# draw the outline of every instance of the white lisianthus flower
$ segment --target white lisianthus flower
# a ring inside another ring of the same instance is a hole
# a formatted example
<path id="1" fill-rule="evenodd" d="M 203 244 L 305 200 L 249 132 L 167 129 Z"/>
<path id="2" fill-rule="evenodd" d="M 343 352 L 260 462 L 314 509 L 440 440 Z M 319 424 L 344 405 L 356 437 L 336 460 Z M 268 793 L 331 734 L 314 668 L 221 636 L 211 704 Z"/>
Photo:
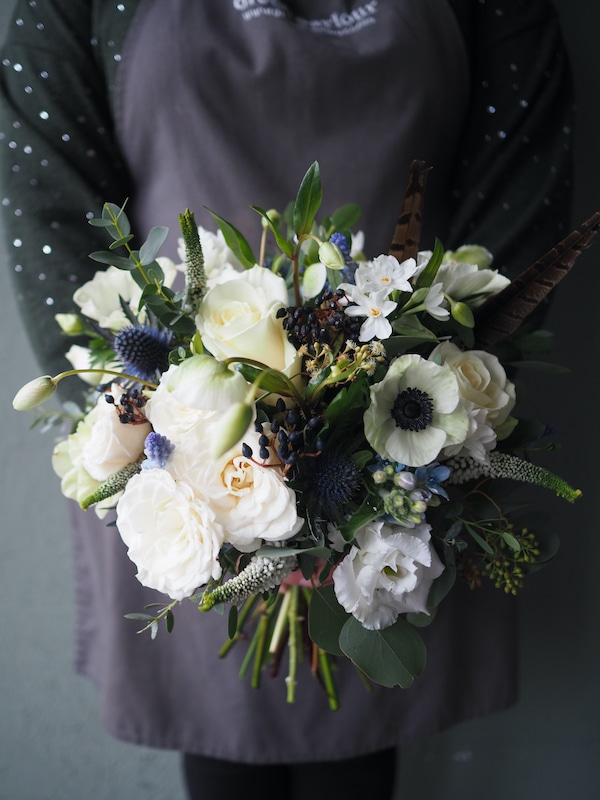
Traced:
<path id="1" fill-rule="evenodd" d="M 143 453 L 146 436 L 151 432 L 152 428 L 149 422 L 122 423 L 114 404 L 108 403 L 105 399 L 106 393 L 118 398 L 123 390 L 115 384 L 110 391 L 99 396 L 95 409 L 87 415 L 87 421 L 90 428 L 90 435 L 82 445 L 81 454 L 81 464 L 95 480 L 104 481 L 124 467 L 133 462 Z"/>
<path id="2" fill-rule="evenodd" d="M 344 284 L 346 293 L 349 299 L 354 305 L 348 305 L 345 309 L 345 315 L 352 317 L 366 317 L 366 321 L 362 323 L 359 335 L 360 342 L 368 342 L 375 338 L 382 340 L 389 338 L 392 333 L 392 325 L 386 317 L 396 309 L 397 303 L 387 299 L 387 289 L 367 296 L 356 287 L 350 284 Z"/>
<path id="3" fill-rule="evenodd" d="M 160 383 L 151 396 L 145 407 L 146 414 L 156 430 L 178 445 L 191 435 L 195 426 L 200 425 L 202 437 L 207 438 L 206 420 L 215 418 L 221 415 L 232 405 L 240 402 L 244 399 L 249 385 L 240 373 L 231 370 L 211 356 L 203 354 L 193 356 L 176 365 L 172 365 L 161 377 Z"/>
<path id="4" fill-rule="evenodd" d="M 444 568 L 431 542 L 430 526 L 424 523 L 409 529 L 377 520 L 367 524 L 357 532 L 355 544 L 333 573 L 334 589 L 339 603 L 368 630 L 380 630 L 388 627 L 395 622 L 399 614 L 427 612 L 427 601 L 432 582 L 443 573 Z"/>
<path id="5" fill-rule="evenodd" d="M 140 472 L 129 480 L 117 506 L 117 528 L 128 549 L 129 558 L 138 566 L 137 578 L 143 585 L 157 590 L 176 600 L 182 600 L 211 579 L 218 579 L 222 573 L 218 557 L 223 541 L 223 532 L 209 504 L 195 494 L 185 482 L 176 481 L 167 469 L 153 469 Z"/>
<path id="6" fill-rule="evenodd" d="M 138 306 L 142 291 L 133 278 L 130 271 L 110 266 L 105 269 L 97 271 L 92 279 L 84 284 L 76 290 L 73 296 L 73 300 L 80 308 L 83 315 L 95 321 L 103 328 L 116 332 L 131 324 L 121 307 L 120 298 L 129 305 L 134 315 L 138 317 Z M 174 284 L 178 271 L 177 266 L 168 258 L 158 257 L 157 261 L 164 272 L 164 285 L 170 288 Z"/>
<path id="7" fill-rule="evenodd" d="M 354 278 L 356 286 L 362 293 L 385 292 L 389 295 L 394 289 L 406 292 L 412 292 L 412 286 L 409 280 L 415 273 L 417 268 L 415 258 L 410 258 L 400 263 L 393 255 L 379 255 L 372 261 L 360 264 L 356 270 Z M 348 284 L 342 284 L 341 288 L 345 290 Z"/>
<path id="8" fill-rule="evenodd" d="M 84 370 L 88 368 L 97 368 L 93 361 L 92 351 L 89 348 L 78 345 L 72 345 L 66 353 L 65 356 L 73 368 L 79 370 Z M 96 386 L 110 382 L 112 376 L 94 372 L 87 373 L 83 372 L 77 376 L 82 380 L 89 385 Z M 102 364 L 102 368 L 118 371 L 122 370 L 122 366 L 118 361 Z"/>
<path id="9" fill-rule="evenodd" d="M 216 285 L 238 277 L 243 268 L 231 249 L 227 245 L 223 234 L 220 228 L 216 233 L 199 226 L 198 231 L 202 251 L 207 284 L 209 289 Z M 185 249 L 184 242 L 181 237 L 178 241 L 178 255 L 181 261 L 185 262 Z"/>
<path id="10" fill-rule="evenodd" d="M 497 357 L 483 350 L 462 350 L 452 343 L 447 341 L 436 346 L 430 355 L 429 359 L 450 367 L 457 379 L 461 398 L 487 411 L 487 421 L 494 429 L 505 421 L 515 405 L 516 395 L 514 384 L 507 378 L 505 370 Z"/>
<path id="11" fill-rule="evenodd" d="M 443 449 L 443 456 L 448 458 L 461 454 L 468 455 L 483 464 L 489 464 L 489 452 L 495 448 L 497 439 L 496 433 L 488 422 L 488 412 L 484 409 L 477 407 L 472 403 L 462 401 L 464 407 L 467 412 L 469 420 L 469 428 L 465 439 L 462 443 L 448 446 Z"/>
<path id="12" fill-rule="evenodd" d="M 366 438 L 377 453 L 388 460 L 415 467 L 424 466 L 435 460 L 444 447 L 463 442 L 468 432 L 469 423 L 466 411 L 460 402 L 460 394 L 456 377 L 450 368 L 422 358 L 416 354 L 406 354 L 394 360 L 382 380 L 371 387 L 371 402 L 364 415 L 364 425 Z"/>
<path id="13" fill-rule="evenodd" d="M 452 262 L 441 264 L 436 276 L 436 280 L 442 283 L 443 291 L 454 300 L 466 302 L 470 307 L 474 308 L 480 305 L 490 296 L 498 293 L 510 283 L 510 279 L 495 270 L 487 269 L 481 269 L 475 264 Z"/>
<path id="14" fill-rule="evenodd" d="M 288 291 L 284 280 L 264 267 L 257 266 L 243 272 L 235 279 L 213 287 L 206 295 L 200 307 L 196 320 L 204 345 L 217 358 L 223 360 L 235 357 L 243 357 L 257 360 L 292 377 L 300 372 L 300 359 L 296 350 L 289 341 L 281 321 L 276 315 L 278 310 L 288 305 Z"/>

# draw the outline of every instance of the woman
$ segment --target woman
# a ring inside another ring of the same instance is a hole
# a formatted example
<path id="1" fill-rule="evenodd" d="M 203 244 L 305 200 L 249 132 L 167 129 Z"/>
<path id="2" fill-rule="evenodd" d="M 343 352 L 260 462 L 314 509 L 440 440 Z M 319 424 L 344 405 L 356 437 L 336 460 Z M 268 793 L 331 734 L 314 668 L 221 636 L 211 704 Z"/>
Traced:
<path id="1" fill-rule="evenodd" d="M 348 201 L 360 204 L 368 254 L 388 251 L 410 161 L 418 157 L 433 166 L 426 195 L 424 248 L 438 235 L 448 248 L 475 241 L 493 251 L 497 268 L 514 276 L 559 239 L 570 212 L 571 79 L 555 14 L 547 2 L 408 0 L 389 2 L 241 0 L 197 3 L 192 0 L 139 0 L 121 3 L 81 0 L 19 1 L 4 50 L 0 97 L 0 147 L 4 222 L 18 299 L 44 372 L 64 370 L 66 345 L 52 316 L 71 309 L 71 292 L 95 272 L 86 254 L 107 244 L 86 222 L 107 201 L 122 203 L 125 197 L 140 237 L 154 224 L 169 224 L 172 234 L 163 253 L 176 258 L 177 214 L 188 206 L 200 217 L 206 205 L 246 232 L 259 228 L 250 204 L 283 208 L 292 197 L 304 171 L 315 158 L 322 165 L 325 213 Z M 366 790 L 358 776 L 367 776 L 367 788 L 384 797 L 392 792 L 396 744 L 505 707 L 516 699 L 515 607 L 511 599 L 482 589 L 478 598 L 459 585 L 425 634 L 429 666 L 410 690 L 364 689 L 351 667 L 338 672 L 341 711 L 329 713 L 319 687 L 306 674 L 294 706 L 288 706 L 278 681 L 268 681 L 255 693 L 238 676 L 241 647 L 219 662 L 216 653 L 227 635 L 222 616 L 202 615 L 189 604 L 178 609 L 176 631 L 153 641 L 137 636 L 122 616 L 160 598 L 138 584 L 115 529 L 72 509 L 79 613 L 76 668 L 100 685 L 106 729 L 123 740 L 184 752 L 190 798 L 202 791 L 224 798 L 257 780 L 261 791 L 301 796 L 300 780 L 310 781 L 312 795 L 333 790 L 321 775 L 330 776 L 337 792 L 357 797 Z"/>

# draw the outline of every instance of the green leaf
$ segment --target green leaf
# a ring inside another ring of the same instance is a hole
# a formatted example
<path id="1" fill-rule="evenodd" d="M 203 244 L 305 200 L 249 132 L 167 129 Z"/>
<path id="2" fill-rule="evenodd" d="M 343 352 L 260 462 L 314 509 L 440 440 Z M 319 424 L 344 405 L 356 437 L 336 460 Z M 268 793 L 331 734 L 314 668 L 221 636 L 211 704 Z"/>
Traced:
<path id="1" fill-rule="evenodd" d="M 473 526 L 465 522 L 465 526 L 471 536 L 488 555 L 494 555 L 494 550 L 482 536 L 475 530 Z"/>
<path id="2" fill-rule="evenodd" d="M 257 263 L 257 260 L 253 253 L 252 249 L 243 235 L 231 224 L 211 210 L 207 209 L 214 219 L 223 233 L 226 243 L 243 266 L 247 269 L 254 267 Z"/>
<path id="3" fill-rule="evenodd" d="M 145 269 L 147 280 L 154 284 L 158 284 L 162 285 L 164 281 L 164 273 L 160 265 L 157 261 L 154 261 L 147 265 L 146 271 Z"/>
<path id="4" fill-rule="evenodd" d="M 165 616 L 165 621 L 167 632 L 170 633 L 172 632 L 174 625 L 174 616 L 171 610 L 168 610 Z"/>
<path id="5" fill-rule="evenodd" d="M 298 237 L 310 233 L 317 212 L 320 206 L 322 198 L 322 191 L 320 179 L 320 170 L 318 162 L 315 161 L 308 169 L 303 178 L 297 194 L 292 216 L 294 230 Z"/>
<path id="6" fill-rule="evenodd" d="M 133 235 L 130 234 L 120 239 L 113 241 L 109 246 L 109 250 L 114 250 L 121 246 L 126 244 L 133 239 Z"/>
<path id="7" fill-rule="evenodd" d="M 427 265 L 418 276 L 416 283 L 417 288 L 429 287 L 433 283 L 444 256 L 444 249 L 442 244 L 439 239 L 436 238 L 432 255 Z"/>
<path id="8" fill-rule="evenodd" d="M 505 542 L 513 551 L 518 552 L 521 550 L 521 546 L 519 542 L 516 537 L 507 531 L 502 532 L 502 538 Z"/>
<path id="9" fill-rule="evenodd" d="M 232 605 L 229 612 L 228 619 L 228 635 L 229 639 L 234 639 L 237 633 L 238 619 L 238 609 L 236 605 Z"/>
<path id="10" fill-rule="evenodd" d="M 168 234 L 169 228 L 162 226 L 155 226 L 150 231 L 146 240 L 142 245 L 139 252 L 139 258 L 142 265 L 145 266 L 152 264 L 155 260 Z"/>
<path id="11" fill-rule="evenodd" d="M 308 615 L 309 634 L 312 641 L 319 647 L 329 653 L 340 656 L 344 655 L 339 645 L 339 637 L 342 629 L 346 623 L 351 618 L 338 602 L 335 594 L 333 585 L 329 584 L 312 591 Z"/>
<path id="12" fill-rule="evenodd" d="M 236 368 L 248 382 L 253 383 L 260 375 L 264 375 L 260 383 L 259 388 L 259 392 L 278 394 L 290 397 L 293 393 L 288 382 L 285 380 L 285 376 L 281 377 L 276 373 L 265 373 L 265 370 L 246 364 L 238 364 Z"/>
<path id="13" fill-rule="evenodd" d="M 125 618 L 138 621 L 150 622 L 154 620 L 154 616 L 142 613 L 129 613 L 124 615 Z"/>
<path id="14" fill-rule="evenodd" d="M 334 212 L 331 218 L 331 227 L 335 230 L 345 233 L 345 229 L 349 229 L 353 227 L 360 217 L 361 213 L 361 210 L 359 206 L 355 204 L 348 204 L 341 207 Z"/>
<path id="15" fill-rule="evenodd" d="M 89 254 L 89 256 L 92 260 L 108 265 L 117 267 L 117 268 L 131 271 L 136 268 L 136 264 L 129 258 L 115 255 L 115 254 L 109 251 L 95 251 Z"/>
<path id="16" fill-rule="evenodd" d="M 130 222 L 124 210 L 125 204 L 121 206 L 108 202 L 104 204 L 102 212 L 102 219 L 107 223 L 105 226 L 108 232 L 113 239 L 117 240 L 129 235 L 131 231 Z"/>
<path id="17" fill-rule="evenodd" d="M 267 212 L 258 206 L 250 206 L 250 208 L 258 213 L 266 221 L 269 228 L 273 234 L 280 249 L 284 254 L 290 258 L 293 257 L 294 251 L 294 246 L 282 234 L 278 227 L 272 222 L 267 213 Z"/>
<path id="18" fill-rule="evenodd" d="M 416 630 L 400 616 L 392 626 L 379 631 L 367 630 L 352 616 L 346 623 L 341 631 L 339 643 L 343 653 L 373 681 L 390 688 L 397 685 L 406 688 L 412 685 L 414 678 L 421 674 L 426 662 L 426 653 L 424 643 Z"/>

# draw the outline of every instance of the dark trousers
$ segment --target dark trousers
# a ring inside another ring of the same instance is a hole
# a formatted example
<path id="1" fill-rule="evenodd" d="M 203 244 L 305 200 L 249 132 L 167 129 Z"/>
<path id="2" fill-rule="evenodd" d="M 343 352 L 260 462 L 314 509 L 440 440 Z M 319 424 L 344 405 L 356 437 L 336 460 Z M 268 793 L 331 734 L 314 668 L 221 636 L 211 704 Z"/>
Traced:
<path id="1" fill-rule="evenodd" d="M 237 763 L 196 755 L 184 754 L 183 759 L 184 774 L 189 800 L 239 800 L 243 797 L 256 797 L 262 800 L 333 800 L 338 797 L 347 800 L 364 800 L 371 797 L 380 800 L 389 800 L 393 797 L 397 755 L 394 748 L 346 760 L 303 763 L 288 765 L 261 765 Z"/>

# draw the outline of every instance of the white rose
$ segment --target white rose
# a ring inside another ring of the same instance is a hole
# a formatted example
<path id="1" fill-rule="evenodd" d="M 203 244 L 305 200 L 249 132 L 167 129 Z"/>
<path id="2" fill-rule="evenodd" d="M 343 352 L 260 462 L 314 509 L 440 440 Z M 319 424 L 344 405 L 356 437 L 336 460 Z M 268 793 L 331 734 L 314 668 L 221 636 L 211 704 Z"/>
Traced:
<path id="1" fill-rule="evenodd" d="M 225 531 L 225 540 L 243 551 L 255 550 L 262 540 L 270 542 L 287 540 L 301 529 L 304 520 L 297 515 L 295 492 L 288 486 L 273 454 L 262 464 L 259 454 L 258 433 L 254 430 L 248 430 L 236 452 L 232 451 L 219 463 L 218 474 L 221 490 L 212 495 L 217 516 Z M 249 445 L 253 452 L 253 459 L 248 458 L 241 453 L 242 443 Z"/>
<path id="2" fill-rule="evenodd" d="M 206 421 L 221 416 L 232 404 L 240 402 L 245 398 L 248 386 L 242 375 L 229 369 L 211 356 L 205 354 L 193 356 L 185 360 L 179 365 L 172 365 L 161 377 L 158 387 L 153 393 L 146 405 L 146 415 L 153 425 L 155 430 L 168 437 L 173 443 L 178 444 L 187 438 L 196 435 L 203 438 L 207 436 Z M 191 434 L 195 426 L 201 426 L 196 434 Z"/>
<path id="3" fill-rule="evenodd" d="M 368 524 L 357 532 L 356 543 L 335 570 L 333 576 L 336 597 L 345 610 L 359 620 L 364 627 L 370 630 L 382 630 L 395 622 L 399 614 L 411 612 L 427 612 L 427 600 L 432 583 L 443 572 L 444 568 L 431 543 L 430 526 L 426 524 L 418 525 L 409 530 L 399 525 L 387 524 L 380 520 Z"/>
<path id="4" fill-rule="evenodd" d="M 131 324 L 120 304 L 120 298 L 129 305 L 134 315 L 138 316 L 138 306 L 142 291 L 133 278 L 130 271 L 110 266 L 105 269 L 97 271 L 92 279 L 84 284 L 75 291 L 73 299 L 80 309 L 83 315 L 97 322 L 101 327 L 115 332 Z M 164 285 L 171 288 L 174 283 L 178 272 L 176 265 L 169 259 L 160 257 L 157 260 L 164 272 Z"/>
<path id="5" fill-rule="evenodd" d="M 61 492 L 66 497 L 80 503 L 92 494 L 102 482 L 94 479 L 83 465 L 82 450 L 91 436 L 94 419 L 98 414 L 95 408 L 79 422 L 74 432 L 65 439 L 57 443 L 54 448 L 51 461 L 54 472 L 61 478 Z"/>
<path id="6" fill-rule="evenodd" d="M 475 406 L 487 410 L 487 422 L 495 429 L 506 420 L 516 402 L 515 385 L 507 378 L 505 370 L 496 356 L 481 350 L 469 350 L 463 351 L 451 342 L 443 342 L 431 351 L 430 360 L 441 361 L 445 366 L 449 367 L 456 376 L 461 397 Z"/>
<path id="7" fill-rule="evenodd" d="M 200 307 L 196 322 L 206 348 L 217 358 L 223 360 L 234 357 L 243 357 L 258 360 L 273 368 L 284 372 L 290 377 L 300 372 L 300 361 L 297 351 L 289 341 L 280 319 L 276 318 L 277 310 L 288 305 L 288 295 L 285 281 L 266 268 L 257 266 L 241 273 L 237 279 L 215 286 L 207 293 Z"/>
<path id="8" fill-rule="evenodd" d="M 154 469 L 141 472 L 130 479 L 117 505 L 117 527 L 124 542 L 127 546 L 130 559 L 136 564 L 138 580 L 145 586 L 156 589 L 177 600 L 190 596 L 196 589 L 209 581 L 220 577 L 221 569 L 218 559 L 219 551 L 223 541 L 223 532 L 208 504 L 194 494 L 191 488 L 183 482 L 176 481 L 166 469 Z"/>
<path id="9" fill-rule="evenodd" d="M 143 452 L 145 439 L 152 429 L 150 422 L 121 423 L 115 404 L 106 403 L 104 394 L 98 398 L 96 408 L 87 417 L 91 430 L 90 435 L 82 446 L 81 455 L 82 465 L 95 480 L 104 481 L 122 468 L 136 460 Z M 122 390 L 118 386 L 111 392 L 118 402 Z"/>

